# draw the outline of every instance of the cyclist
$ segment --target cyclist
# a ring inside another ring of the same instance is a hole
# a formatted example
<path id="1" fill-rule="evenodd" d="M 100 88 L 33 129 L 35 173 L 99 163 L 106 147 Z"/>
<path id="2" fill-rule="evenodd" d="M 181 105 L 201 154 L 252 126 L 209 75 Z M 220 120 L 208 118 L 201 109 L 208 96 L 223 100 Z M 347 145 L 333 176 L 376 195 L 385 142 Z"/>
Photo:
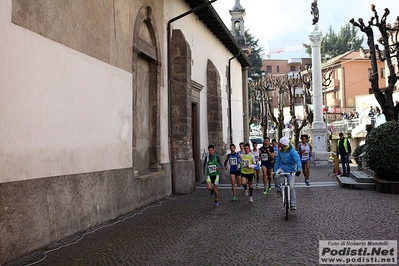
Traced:
<path id="1" fill-rule="evenodd" d="M 288 182 L 290 187 L 291 210 L 297 210 L 296 203 L 295 180 L 295 176 L 300 176 L 302 169 L 302 165 L 297 151 L 296 151 L 294 146 L 289 143 L 289 139 L 286 137 L 282 137 L 279 142 L 280 149 L 277 156 L 275 161 L 274 172 L 278 173 L 281 172 L 291 173 L 291 177 L 288 178 Z M 275 177 L 275 185 L 277 192 L 277 198 L 281 197 L 281 183 Z"/>
<path id="2" fill-rule="evenodd" d="M 225 170 L 227 170 L 227 163 L 229 163 L 230 167 L 230 177 L 232 188 L 233 193 L 233 197 L 232 201 L 236 201 L 238 200 L 236 192 L 235 184 L 237 181 L 237 186 L 240 187 L 241 185 L 241 180 L 240 159 L 240 154 L 235 151 L 236 147 L 234 144 L 230 144 L 230 149 L 231 153 L 226 156 L 225 163 L 224 161 Z"/>

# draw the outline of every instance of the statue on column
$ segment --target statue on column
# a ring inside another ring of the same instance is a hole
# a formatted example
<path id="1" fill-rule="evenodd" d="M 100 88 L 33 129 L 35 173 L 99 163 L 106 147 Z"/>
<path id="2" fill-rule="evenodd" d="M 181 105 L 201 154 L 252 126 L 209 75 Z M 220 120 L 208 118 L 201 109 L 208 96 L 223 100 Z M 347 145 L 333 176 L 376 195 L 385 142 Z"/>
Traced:
<path id="1" fill-rule="evenodd" d="M 317 5 L 317 0 L 314 0 L 311 5 L 311 15 L 313 15 L 312 25 L 314 25 L 318 23 L 319 19 L 319 11 Z"/>

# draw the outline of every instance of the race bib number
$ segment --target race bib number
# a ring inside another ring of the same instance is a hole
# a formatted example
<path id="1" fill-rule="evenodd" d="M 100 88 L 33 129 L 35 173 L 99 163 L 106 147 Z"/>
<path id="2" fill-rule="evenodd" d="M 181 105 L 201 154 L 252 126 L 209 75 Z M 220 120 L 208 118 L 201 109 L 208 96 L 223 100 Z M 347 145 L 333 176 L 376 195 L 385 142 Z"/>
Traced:
<path id="1" fill-rule="evenodd" d="M 308 151 L 304 151 L 302 154 L 302 160 L 307 160 L 309 157 L 309 152 Z"/>
<path id="2" fill-rule="evenodd" d="M 208 168 L 209 173 L 213 173 L 217 172 L 217 166 L 215 165 L 209 165 Z"/>
<path id="3" fill-rule="evenodd" d="M 274 154 L 276 158 L 278 154 L 278 151 L 275 151 Z"/>
<path id="4" fill-rule="evenodd" d="M 250 160 L 243 159 L 243 165 L 247 166 L 248 168 L 250 161 Z"/>
<path id="5" fill-rule="evenodd" d="M 269 157 L 267 153 L 262 153 L 261 156 L 263 161 L 267 161 Z"/>
<path id="6" fill-rule="evenodd" d="M 237 165 L 237 158 L 231 158 L 229 159 L 230 165 Z"/>

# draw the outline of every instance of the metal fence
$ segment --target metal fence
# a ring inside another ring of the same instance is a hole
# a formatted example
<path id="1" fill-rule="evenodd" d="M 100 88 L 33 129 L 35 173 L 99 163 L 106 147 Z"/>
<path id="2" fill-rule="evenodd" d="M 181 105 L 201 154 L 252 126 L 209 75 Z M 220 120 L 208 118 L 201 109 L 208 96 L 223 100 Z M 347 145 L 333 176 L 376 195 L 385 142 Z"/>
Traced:
<path id="1" fill-rule="evenodd" d="M 352 130 L 358 126 L 362 124 L 375 124 L 375 118 L 366 117 L 366 118 L 346 119 L 329 123 L 328 127 L 330 134 L 339 134 L 339 132 L 347 132 Z"/>

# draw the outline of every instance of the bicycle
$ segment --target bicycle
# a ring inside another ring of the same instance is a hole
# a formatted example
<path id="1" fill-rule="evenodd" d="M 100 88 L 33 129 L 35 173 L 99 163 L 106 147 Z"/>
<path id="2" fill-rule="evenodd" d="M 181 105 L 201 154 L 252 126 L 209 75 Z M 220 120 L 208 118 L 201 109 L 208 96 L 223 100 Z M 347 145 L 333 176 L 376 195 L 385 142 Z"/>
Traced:
<path id="1" fill-rule="evenodd" d="M 293 174 L 286 172 L 281 172 L 275 174 L 279 181 L 283 181 L 279 183 L 281 183 L 282 189 L 281 194 L 282 192 L 282 197 L 285 210 L 285 220 L 289 219 L 288 218 L 288 212 L 290 208 L 291 203 L 290 192 L 290 187 L 288 181 L 288 177 L 289 177 Z"/>

